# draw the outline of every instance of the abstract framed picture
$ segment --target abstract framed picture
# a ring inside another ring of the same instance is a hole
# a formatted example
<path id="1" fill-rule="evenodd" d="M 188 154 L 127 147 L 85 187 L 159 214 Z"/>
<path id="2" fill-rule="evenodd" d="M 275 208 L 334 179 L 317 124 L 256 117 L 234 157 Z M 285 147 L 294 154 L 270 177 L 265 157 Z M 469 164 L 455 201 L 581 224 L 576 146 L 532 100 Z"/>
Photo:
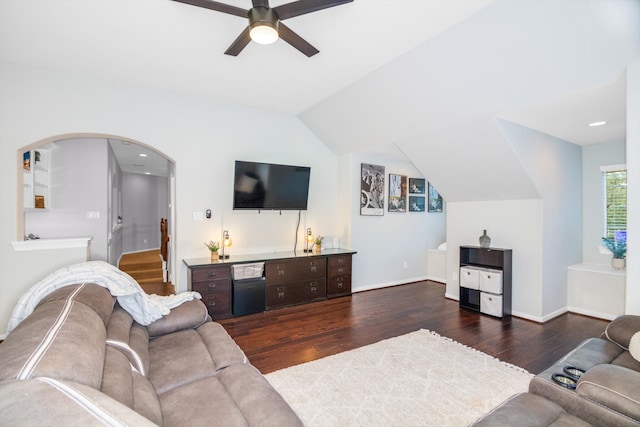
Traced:
<path id="1" fill-rule="evenodd" d="M 409 198 L 409 212 L 425 212 L 425 197 L 423 196 L 414 196 L 410 195 Z"/>
<path id="2" fill-rule="evenodd" d="M 407 194 L 407 176 L 393 174 L 389 174 L 389 191 L 388 212 L 406 212 Z"/>
<path id="3" fill-rule="evenodd" d="M 424 178 L 409 178 L 409 194 L 425 194 L 425 189 L 426 183 Z"/>
<path id="4" fill-rule="evenodd" d="M 428 185 L 428 212 L 443 212 L 443 199 L 431 184 L 430 182 Z"/>
<path id="5" fill-rule="evenodd" d="M 385 167 L 383 166 L 361 163 L 361 182 L 360 205 L 360 215 L 379 216 L 384 215 L 384 199 L 385 177 Z"/>

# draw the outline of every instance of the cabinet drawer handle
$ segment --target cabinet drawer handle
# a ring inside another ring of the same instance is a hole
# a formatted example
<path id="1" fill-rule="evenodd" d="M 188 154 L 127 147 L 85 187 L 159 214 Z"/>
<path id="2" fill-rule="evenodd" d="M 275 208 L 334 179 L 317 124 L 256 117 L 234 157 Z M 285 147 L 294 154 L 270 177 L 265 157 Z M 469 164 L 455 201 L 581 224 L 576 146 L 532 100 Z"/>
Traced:
<path id="1" fill-rule="evenodd" d="M 216 273 L 213 271 L 209 271 L 208 273 L 208 277 L 212 278 L 216 276 Z"/>
<path id="2" fill-rule="evenodd" d="M 338 282 L 337 285 L 338 288 L 343 288 L 343 282 Z"/>
<path id="3" fill-rule="evenodd" d="M 310 281 L 310 286 L 317 286 L 317 281 L 312 281 L 311 283 Z"/>
<path id="4" fill-rule="evenodd" d="M 214 307 L 216 306 L 216 302 L 214 299 L 213 301 L 209 301 L 208 304 L 210 307 Z"/>
<path id="5" fill-rule="evenodd" d="M 283 299 L 285 297 L 285 293 L 283 292 L 278 292 L 278 298 L 279 298 Z"/>
<path id="6" fill-rule="evenodd" d="M 310 270 L 312 272 L 317 272 L 317 266 L 315 265 L 311 265 Z"/>
<path id="7" fill-rule="evenodd" d="M 286 289 L 287 288 L 283 286 L 279 286 L 278 288 L 277 286 L 277 291 L 285 291 Z"/>
<path id="8" fill-rule="evenodd" d="M 311 287 L 310 289 L 311 293 L 315 293 L 313 294 L 317 293 L 317 288 L 315 287 Z"/>
<path id="9" fill-rule="evenodd" d="M 338 274 L 343 274 L 344 269 L 343 268 L 339 268 L 337 271 Z"/>
<path id="10" fill-rule="evenodd" d="M 278 275 L 281 276 L 285 276 L 285 271 L 283 270 L 278 270 Z"/>
<path id="11" fill-rule="evenodd" d="M 208 287 L 211 289 L 213 289 L 217 287 L 217 284 L 215 283 L 209 283 Z"/>
<path id="12" fill-rule="evenodd" d="M 338 264 L 342 264 L 344 263 L 344 259 L 342 258 L 338 258 L 337 262 Z"/>

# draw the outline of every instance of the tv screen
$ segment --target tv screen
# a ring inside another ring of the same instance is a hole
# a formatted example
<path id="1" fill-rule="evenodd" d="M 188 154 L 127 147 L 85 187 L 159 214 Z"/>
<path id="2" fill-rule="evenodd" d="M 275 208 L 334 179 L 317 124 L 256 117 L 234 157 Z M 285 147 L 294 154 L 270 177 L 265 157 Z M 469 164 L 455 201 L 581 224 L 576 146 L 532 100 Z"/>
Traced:
<path id="1" fill-rule="evenodd" d="M 274 210 L 306 210 L 307 206 L 310 171 L 310 167 L 284 165 L 241 161 L 235 161 L 235 169 L 233 209 Z"/>

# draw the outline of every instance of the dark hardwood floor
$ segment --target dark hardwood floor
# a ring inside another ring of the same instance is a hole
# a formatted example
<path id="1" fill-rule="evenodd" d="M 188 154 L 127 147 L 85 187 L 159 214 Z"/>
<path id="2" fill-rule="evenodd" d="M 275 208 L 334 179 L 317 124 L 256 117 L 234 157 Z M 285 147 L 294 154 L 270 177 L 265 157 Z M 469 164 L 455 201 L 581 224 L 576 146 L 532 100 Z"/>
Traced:
<path id="1" fill-rule="evenodd" d="M 253 365 L 265 374 L 287 367 L 310 361 L 420 329 L 427 329 L 535 373 L 541 372 L 584 339 L 600 335 L 604 331 L 607 321 L 569 313 L 542 324 L 514 317 L 503 320 L 459 309 L 458 302 L 444 298 L 445 285 L 433 282 L 418 282 L 399 286 L 357 293 L 352 296 L 219 321 L 244 351 Z"/>

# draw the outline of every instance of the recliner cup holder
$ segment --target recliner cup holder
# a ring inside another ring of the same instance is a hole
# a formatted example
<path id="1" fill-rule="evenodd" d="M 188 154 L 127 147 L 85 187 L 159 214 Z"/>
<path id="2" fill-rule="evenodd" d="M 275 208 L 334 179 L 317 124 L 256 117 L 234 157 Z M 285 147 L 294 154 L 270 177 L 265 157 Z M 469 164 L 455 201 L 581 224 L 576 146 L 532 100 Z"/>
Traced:
<path id="1" fill-rule="evenodd" d="M 563 373 L 554 373 L 551 377 L 553 381 L 562 386 L 569 389 L 574 390 L 580 377 L 586 372 L 579 368 L 572 366 L 565 366 L 563 369 Z"/>

